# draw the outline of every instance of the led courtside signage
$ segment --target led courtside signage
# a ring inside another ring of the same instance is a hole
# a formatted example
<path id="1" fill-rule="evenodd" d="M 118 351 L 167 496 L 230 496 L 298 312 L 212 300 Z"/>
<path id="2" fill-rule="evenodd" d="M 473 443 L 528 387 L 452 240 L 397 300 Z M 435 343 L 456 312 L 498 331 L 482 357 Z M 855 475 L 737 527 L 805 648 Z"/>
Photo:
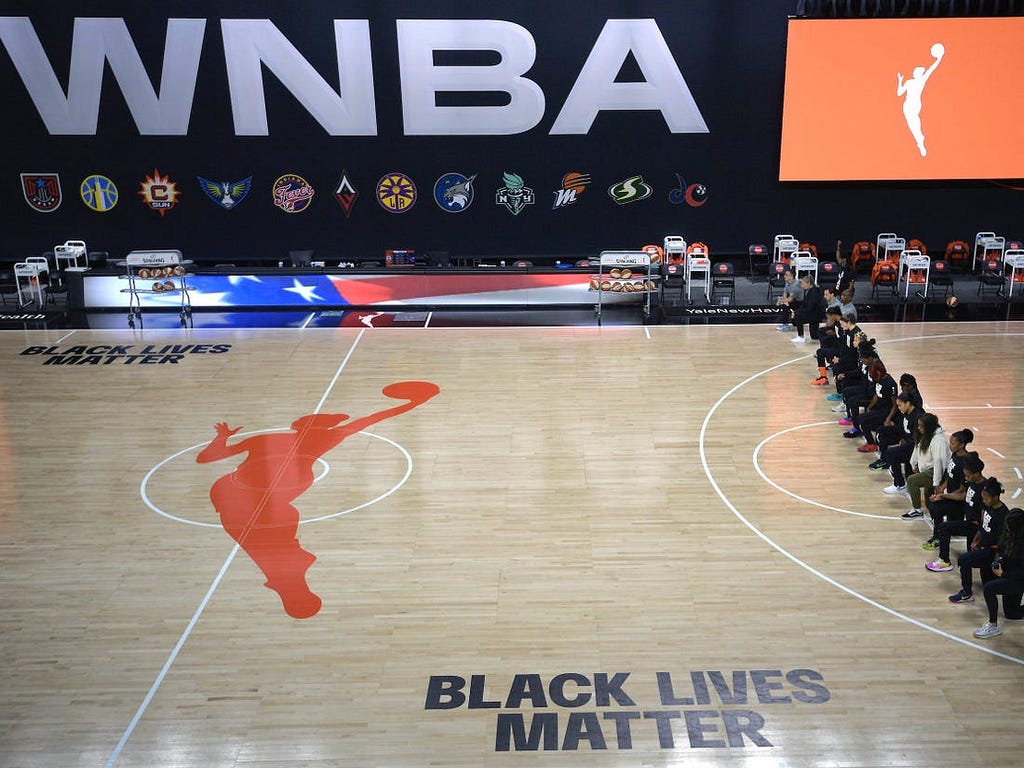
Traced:
<path id="1" fill-rule="evenodd" d="M 843 180 L 993 179 L 1024 177 L 1024 126 L 1011 107 L 1024 90 L 1024 18 L 952 18 L 948 19 L 901 19 L 791 20 L 789 24 L 783 123 L 779 179 L 785 181 Z"/>

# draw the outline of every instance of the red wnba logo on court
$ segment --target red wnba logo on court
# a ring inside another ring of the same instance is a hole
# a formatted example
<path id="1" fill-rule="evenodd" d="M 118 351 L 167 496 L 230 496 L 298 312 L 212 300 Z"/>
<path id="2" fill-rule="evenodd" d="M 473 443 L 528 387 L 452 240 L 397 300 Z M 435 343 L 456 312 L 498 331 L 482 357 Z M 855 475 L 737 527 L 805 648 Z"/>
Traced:
<path id="1" fill-rule="evenodd" d="M 319 611 L 323 601 L 307 586 L 306 573 L 317 557 L 301 547 L 296 536 L 300 514 L 292 502 L 312 486 L 314 480 L 313 465 L 320 457 L 349 437 L 376 423 L 415 408 L 438 394 L 440 388 L 429 382 L 410 381 L 394 383 L 383 388 L 382 393 L 387 397 L 408 402 L 349 422 L 347 414 L 311 414 L 300 418 L 291 425 L 293 432 L 255 435 L 228 446 L 228 439 L 242 428 L 232 429 L 222 422 L 215 425 L 217 435 L 197 457 L 196 462 L 206 463 L 241 454 L 248 454 L 239 466 L 213 484 L 209 495 L 224 528 L 248 554 L 267 577 L 266 586 L 279 594 L 287 614 L 295 618 L 309 618 Z"/>

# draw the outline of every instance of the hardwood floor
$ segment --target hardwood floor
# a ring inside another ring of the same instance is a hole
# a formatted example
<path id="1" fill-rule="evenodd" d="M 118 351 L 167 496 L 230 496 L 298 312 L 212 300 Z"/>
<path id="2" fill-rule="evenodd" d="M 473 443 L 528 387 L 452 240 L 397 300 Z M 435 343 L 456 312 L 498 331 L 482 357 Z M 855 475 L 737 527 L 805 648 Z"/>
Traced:
<path id="1" fill-rule="evenodd" d="M 576 766 L 928 766 L 1013 765 L 1024 745 L 1024 622 L 1003 622 L 1003 636 L 979 641 L 970 634 L 985 621 L 984 602 L 950 605 L 959 574 L 926 572 L 928 525 L 899 519 L 905 500 L 880 493 L 889 476 L 873 471 L 835 423 L 805 348 L 767 326 L 408 329 L 9 331 L 0 334 L 0 521 L 2 528 L 0 767 L 83 766 L 383 767 Z M 1022 506 L 1024 323 L 878 324 L 868 328 L 890 370 L 917 374 L 926 403 L 949 431 L 971 426 L 988 474 L 1003 480 L 1007 506 Z M 404 404 L 411 406 L 325 449 L 327 432 L 291 424 L 310 414 L 350 414 L 349 421 Z M 223 421 L 226 447 L 247 439 L 248 453 L 197 462 Z M 408 380 L 438 385 L 437 397 L 416 395 L 382 388 Z M 310 611 L 309 593 L 323 602 L 308 619 L 288 615 L 298 599 Z M 292 499 L 302 521 L 296 545 L 288 528 Z M 238 523 L 240 544 L 224 529 L 217 511 Z M 302 551 L 316 556 L 303 582 Z"/>

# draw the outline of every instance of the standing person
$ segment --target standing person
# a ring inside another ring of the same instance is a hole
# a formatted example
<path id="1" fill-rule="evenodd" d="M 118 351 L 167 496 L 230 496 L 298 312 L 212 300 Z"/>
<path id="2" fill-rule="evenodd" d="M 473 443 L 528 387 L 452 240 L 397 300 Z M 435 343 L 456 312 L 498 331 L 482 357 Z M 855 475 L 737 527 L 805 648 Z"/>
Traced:
<path id="1" fill-rule="evenodd" d="M 796 328 L 797 336 L 790 340 L 795 343 L 806 343 L 808 339 L 804 338 L 804 324 L 808 325 L 811 338 L 817 340 L 819 324 L 824 318 L 824 299 L 820 288 L 816 285 L 813 276 L 805 275 L 799 280 L 804 293 L 803 299 L 800 305 L 793 313 L 793 323 Z"/>
<path id="2" fill-rule="evenodd" d="M 921 546 L 925 549 L 934 549 L 939 545 L 935 533 L 942 522 L 949 520 L 962 520 L 964 516 L 964 500 L 966 492 L 966 482 L 964 472 L 964 462 L 968 454 L 967 447 L 973 440 L 973 432 L 966 428 L 949 435 L 950 458 L 945 473 L 945 478 L 929 497 L 927 504 L 927 508 L 933 524 L 933 535 Z"/>
<path id="3" fill-rule="evenodd" d="M 970 549 L 958 558 L 958 566 L 961 578 L 961 589 L 947 599 L 953 603 L 963 603 L 974 602 L 973 589 L 973 569 L 979 569 L 983 585 L 995 578 L 991 566 L 995 559 L 1004 521 L 1008 511 L 1000 497 L 1004 490 L 998 479 L 991 477 L 983 483 L 981 494 L 983 507 L 980 527 L 970 545 Z"/>
<path id="4" fill-rule="evenodd" d="M 223 422 L 215 424 L 216 436 L 196 458 L 197 463 L 207 463 L 244 453 L 246 457 L 233 471 L 217 480 L 211 488 L 210 497 L 225 530 L 246 552 L 267 577 L 266 586 L 279 594 L 286 613 L 295 618 L 308 618 L 320 611 L 321 599 L 311 591 L 306 581 L 306 572 L 316 559 L 315 555 L 302 548 L 297 539 L 299 512 L 291 503 L 312 486 L 314 479 L 313 464 L 324 454 L 349 437 L 376 423 L 415 408 L 438 394 L 440 389 L 431 382 L 397 382 L 384 387 L 381 392 L 387 397 L 408 402 L 340 425 L 350 417 L 346 414 L 313 414 L 301 417 L 291 425 L 293 432 L 255 435 L 229 446 L 226 440 L 242 428 L 231 429 Z"/>
<path id="5" fill-rule="evenodd" d="M 983 592 L 989 616 L 988 621 L 973 633 L 974 637 L 985 639 L 1001 634 L 1002 630 L 998 623 L 998 595 L 1003 595 L 1004 614 L 1007 619 L 1018 620 L 1024 618 L 1021 612 L 1021 599 L 1024 594 L 1024 510 L 1016 507 L 1007 513 L 998 547 L 998 555 L 992 565 L 992 572 L 996 578 L 984 584 Z"/>
<path id="6" fill-rule="evenodd" d="M 983 474 L 985 466 L 977 452 L 969 452 L 964 461 L 964 516 L 962 520 L 947 520 L 939 524 L 932 534 L 937 543 L 938 559 L 925 564 L 926 569 L 932 572 L 945 572 L 953 570 L 950 555 L 950 539 L 955 536 L 965 536 L 969 547 L 980 527 L 983 509 L 981 490 L 986 480 Z"/>
<path id="7" fill-rule="evenodd" d="M 924 413 L 918 421 L 918 432 L 910 462 L 915 472 L 906 479 L 907 490 L 911 499 L 912 509 L 902 515 L 903 519 L 908 520 L 922 517 L 927 504 L 927 499 L 943 481 L 945 469 L 950 460 L 951 450 L 949 444 L 936 415 L 932 413 Z"/>

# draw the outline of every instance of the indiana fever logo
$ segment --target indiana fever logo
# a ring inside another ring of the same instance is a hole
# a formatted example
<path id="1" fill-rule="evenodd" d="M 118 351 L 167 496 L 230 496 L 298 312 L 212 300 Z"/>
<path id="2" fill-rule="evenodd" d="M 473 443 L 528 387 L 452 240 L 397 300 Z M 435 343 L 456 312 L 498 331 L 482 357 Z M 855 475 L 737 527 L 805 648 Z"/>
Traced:
<path id="1" fill-rule="evenodd" d="M 406 403 L 348 422 L 349 414 L 311 414 L 300 418 L 291 425 L 293 432 L 254 435 L 232 445 L 227 440 L 242 428 L 232 429 L 222 422 L 215 425 L 216 436 L 196 458 L 197 462 L 206 463 L 246 453 L 246 457 L 233 471 L 217 480 L 211 488 L 210 497 L 225 530 L 244 550 L 267 577 L 266 586 L 279 594 L 286 614 L 295 618 L 310 618 L 320 611 L 322 600 L 309 589 L 305 575 L 317 557 L 300 546 L 297 536 L 299 513 L 293 502 L 313 485 L 314 462 L 349 437 L 379 422 L 413 409 L 437 395 L 440 389 L 430 382 L 409 381 L 391 384 L 381 390 L 385 396 Z"/>

